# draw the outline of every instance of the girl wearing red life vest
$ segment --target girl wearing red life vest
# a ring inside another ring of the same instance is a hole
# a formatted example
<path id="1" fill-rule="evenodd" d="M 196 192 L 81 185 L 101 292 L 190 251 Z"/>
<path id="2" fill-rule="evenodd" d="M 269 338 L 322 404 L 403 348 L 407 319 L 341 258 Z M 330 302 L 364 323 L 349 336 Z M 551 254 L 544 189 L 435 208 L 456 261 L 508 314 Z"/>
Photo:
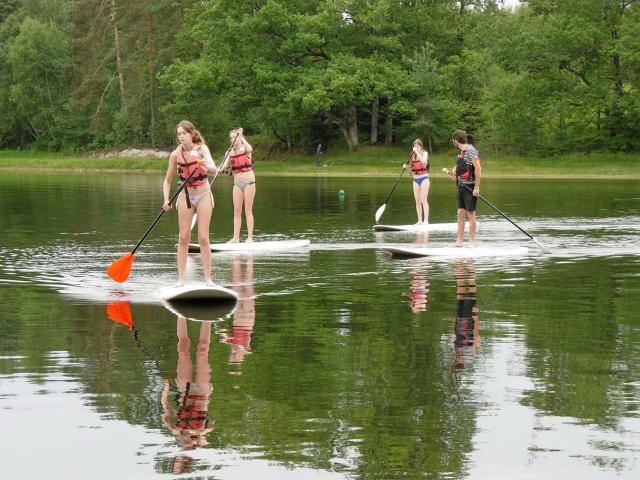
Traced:
<path id="1" fill-rule="evenodd" d="M 178 211 L 179 227 L 179 238 L 177 252 L 178 278 L 178 285 L 184 285 L 189 242 L 191 237 L 191 224 L 193 216 L 197 211 L 198 239 L 206 285 L 213 285 L 211 277 L 211 255 L 209 237 L 210 220 L 214 205 L 213 198 L 208 180 L 208 173 L 217 171 L 209 150 L 202 136 L 190 121 L 181 121 L 176 128 L 176 133 L 179 145 L 171 154 L 163 186 L 164 203 L 162 208 L 167 211 L 173 207 L 167 202 L 170 197 L 171 185 L 174 175 L 178 174 L 182 182 L 191 176 L 185 188 L 177 197 L 176 206 Z"/>
<path id="2" fill-rule="evenodd" d="M 243 135 L 243 128 L 238 128 L 229 132 L 229 138 L 231 145 L 227 161 L 231 169 L 234 179 L 233 193 L 234 215 L 234 229 L 233 238 L 228 242 L 237 244 L 240 240 L 240 236 L 242 224 L 242 217 L 243 205 L 247 227 L 247 242 L 253 242 L 254 217 L 252 209 L 256 191 L 255 178 L 252 161 L 252 148 Z"/>
<path id="3" fill-rule="evenodd" d="M 416 224 L 428 224 L 429 211 L 429 207 L 427 199 L 430 186 L 429 174 L 430 166 L 428 154 L 425 150 L 421 139 L 416 139 L 413 144 L 413 152 L 409 161 L 405 166 L 410 166 L 412 171 L 413 177 L 412 184 L 418 220 Z"/>

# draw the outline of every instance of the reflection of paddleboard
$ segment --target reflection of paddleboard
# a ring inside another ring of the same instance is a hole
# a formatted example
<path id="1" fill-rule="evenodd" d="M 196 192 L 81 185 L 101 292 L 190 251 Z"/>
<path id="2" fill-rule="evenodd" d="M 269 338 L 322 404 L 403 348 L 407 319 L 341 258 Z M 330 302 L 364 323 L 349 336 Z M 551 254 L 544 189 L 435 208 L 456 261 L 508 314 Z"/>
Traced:
<path id="1" fill-rule="evenodd" d="M 229 301 L 235 302 L 238 298 L 237 293 L 229 289 L 219 285 L 211 286 L 207 286 L 203 284 L 192 284 L 179 287 L 168 286 L 158 289 L 158 297 L 164 301 L 173 302 L 185 302 L 205 304 L 211 304 Z"/>
<path id="2" fill-rule="evenodd" d="M 418 232 L 449 231 L 453 232 L 457 231 L 457 223 L 435 223 L 431 224 L 393 225 L 387 225 L 377 224 L 373 227 L 375 231 L 395 231 Z M 479 222 L 477 224 L 479 227 Z"/>
<path id="3" fill-rule="evenodd" d="M 229 316 L 235 312 L 237 305 L 237 301 L 233 300 L 219 301 L 213 304 L 199 302 L 195 303 L 182 301 L 180 302 L 163 302 L 165 307 L 174 314 L 178 316 L 188 318 L 189 320 L 204 321 L 214 321 L 223 319 Z"/>
<path id="4" fill-rule="evenodd" d="M 305 247 L 310 244 L 310 240 L 277 240 L 273 241 L 242 242 L 236 243 L 211 243 L 211 252 L 243 252 L 247 253 L 260 252 L 269 252 L 295 249 Z M 199 244 L 189 244 L 189 253 L 198 253 L 200 250 Z"/>
<path id="5" fill-rule="evenodd" d="M 405 247 L 399 246 L 397 247 L 387 247 L 383 248 L 394 256 L 405 257 L 439 256 L 444 257 L 490 257 L 517 256 L 526 255 L 529 249 L 525 247 L 465 247 Z"/>

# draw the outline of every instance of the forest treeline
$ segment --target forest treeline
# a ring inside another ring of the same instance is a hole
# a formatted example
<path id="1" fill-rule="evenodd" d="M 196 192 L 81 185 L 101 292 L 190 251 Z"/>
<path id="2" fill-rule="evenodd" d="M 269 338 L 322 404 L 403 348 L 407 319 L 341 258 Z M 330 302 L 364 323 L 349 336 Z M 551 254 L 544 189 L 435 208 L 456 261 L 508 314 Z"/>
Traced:
<path id="1" fill-rule="evenodd" d="M 168 147 L 175 143 L 174 124 L 187 117 L 208 137 L 224 139 L 228 128 L 241 124 L 249 134 L 283 150 L 308 151 L 321 141 L 324 145 L 346 144 L 352 151 L 362 144 L 405 142 L 420 135 L 431 152 L 449 146 L 451 131 L 464 127 L 485 152 L 552 154 L 570 152 L 640 152 L 640 2 L 633 0 L 530 0 L 514 10 L 505 9 L 497 0 L 4 0 L 0 1 L 0 148 L 30 148 L 53 150 L 87 150 L 131 146 Z"/>

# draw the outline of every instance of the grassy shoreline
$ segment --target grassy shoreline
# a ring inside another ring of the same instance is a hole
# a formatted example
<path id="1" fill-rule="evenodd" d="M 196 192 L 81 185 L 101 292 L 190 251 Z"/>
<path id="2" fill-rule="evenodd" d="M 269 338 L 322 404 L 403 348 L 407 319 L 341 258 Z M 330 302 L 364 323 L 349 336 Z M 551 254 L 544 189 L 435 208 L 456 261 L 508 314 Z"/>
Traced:
<path id="1" fill-rule="evenodd" d="M 489 154 L 482 156 L 483 174 L 486 178 L 577 178 L 640 179 L 640 154 L 612 154 L 595 153 L 587 155 L 567 155 L 552 157 L 497 156 Z M 259 175 L 320 176 L 344 176 L 393 177 L 399 175 L 407 153 L 398 147 L 362 147 L 358 152 L 332 151 L 323 154 L 320 167 L 316 167 L 314 155 L 274 154 L 267 159 L 256 155 L 256 170 Z M 0 151 L 0 170 L 11 171 L 117 172 L 137 171 L 141 173 L 164 172 L 167 165 L 167 159 L 149 158 L 126 158 L 122 157 L 100 158 L 75 154 L 66 154 L 43 152 Z M 454 162 L 454 152 L 435 154 L 431 160 L 433 175 L 440 175 L 443 167 L 451 167 Z"/>

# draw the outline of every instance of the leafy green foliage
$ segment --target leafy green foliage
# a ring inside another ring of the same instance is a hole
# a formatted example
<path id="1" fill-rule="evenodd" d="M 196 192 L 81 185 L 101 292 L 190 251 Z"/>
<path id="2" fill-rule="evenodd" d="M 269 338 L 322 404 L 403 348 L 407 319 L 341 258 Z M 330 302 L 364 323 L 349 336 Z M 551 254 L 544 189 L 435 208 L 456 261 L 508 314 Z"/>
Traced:
<path id="1" fill-rule="evenodd" d="M 63 140 L 65 118 L 63 114 L 67 100 L 65 78 L 70 59 L 67 36 L 54 24 L 48 24 L 28 18 L 22 23 L 19 34 L 9 48 L 7 59 L 13 75 L 13 83 L 10 89 L 10 100 L 14 105 L 17 116 L 28 128 L 34 139 L 54 148 L 61 148 Z"/>
<path id="2" fill-rule="evenodd" d="M 532 0 L 513 12 L 499 8 L 500 1 L 486 0 L 456 2 L 445 0 L 400 2 L 393 0 L 209 0 L 195 3 L 184 0 L 139 0 L 134 12 L 126 2 L 115 0 L 11 0 L 0 6 L 0 76 L 7 88 L 0 92 L 0 110 L 5 120 L 0 129 L 0 148 L 34 145 L 47 148 L 99 148 L 128 145 L 168 147 L 174 142 L 174 125 L 184 118 L 192 120 L 213 144 L 225 144 L 228 129 L 242 124 L 249 135 L 269 139 L 268 144 L 293 151 L 312 150 L 317 143 L 356 149 L 364 142 L 406 142 L 421 136 L 432 152 L 448 147 L 451 130 L 464 127 L 482 150 L 503 154 L 605 151 L 638 151 L 640 131 L 640 8 L 635 1 L 579 0 L 572 2 Z M 21 54 L 30 60 L 28 66 L 19 61 Z"/>

